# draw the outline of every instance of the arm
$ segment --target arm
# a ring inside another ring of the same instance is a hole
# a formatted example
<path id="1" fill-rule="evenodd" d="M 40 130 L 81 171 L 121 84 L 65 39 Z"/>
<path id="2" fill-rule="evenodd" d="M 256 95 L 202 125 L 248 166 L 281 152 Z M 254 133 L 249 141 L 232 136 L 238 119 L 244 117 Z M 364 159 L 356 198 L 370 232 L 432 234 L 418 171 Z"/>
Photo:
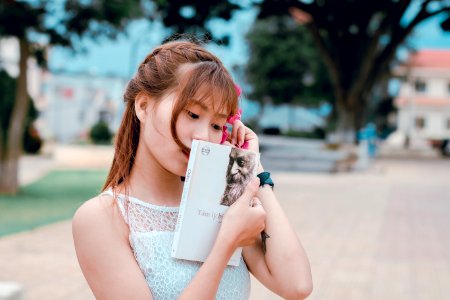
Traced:
<path id="1" fill-rule="evenodd" d="M 251 246 L 244 248 L 243 253 L 244 258 L 250 270 L 255 277 L 267 287 L 284 298 L 289 299 L 302 299 L 307 297 L 312 291 L 312 282 L 310 266 L 307 256 L 295 232 L 289 223 L 287 218 L 270 187 L 266 186 L 259 189 L 256 195 L 261 202 L 266 212 L 266 226 L 264 230 L 271 237 L 266 240 L 267 253 L 263 254 L 261 241 Z M 233 122 L 232 141 L 232 145 L 241 146 L 247 143 L 249 149 L 259 153 L 259 144 L 257 135 L 243 124 L 240 120 Z M 261 165 L 259 167 L 257 173 L 264 171 Z"/>
<path id="2" fill-rule="evenodd" d="M 258 190 L 257 196 L 260 200 L 266 212 L 266 224 L 265 231 L 271 236 L 266 241 L 267 252 L 263 254 L 261 242 L 248 247 L 244 248 L 243 253 L 244 258 L 252 274 L 267 287 L 284 298 L 287 299 L 305 299 L 312 291 L 312 282 L 310 266 L 307 256 L 295 232 L 289 223 L 287 218 L 270 187 L 264 186 Z M 258 173 L 263 171 L 261 167 Z"/>
<path id="3" fill-rule="evenodd" d="M 215 243 L 211 252 L 207 259 L 203 264 L 193 279 L 180 296 L 180 299 L 214 299 L 224 270 L 236 247 L 231 243 L 221 238 L 218 238 Z"/>
<path id="4" fill-rule="evenodd" d="M 136 261 L 128 241 L 128 227 L 123 220 L 117 206 L 112 197 L 107 196 L 94 198 L 84 203 L 75 214 L 72 223 L 72 228 L 75 248 L 79 263 L 85 277 L 92 291 L 97 299 L 153 299 L 145 278 Z"/>
<path id="5" fill-rule="evenodd" d="M 79 208 L 73 219 L 73 234 L 77 256 L 84 275 L 92 291 L 97 299 L 153 299 L 146 281 L 136 261 L 128 241 L 129 230 L 112 198 L 113 197 L 106 196 L 101 198 L 95 198 L 88 201 Z M 223 219 L 219 233 L 210 255 L 181 295 L 179 299 L 214 299 L 224 270 L 236 248 L 254 244 L 265 225 L 265 214 L 262 206 L 256 207 L 250 207 L 249 202 L 258 190 L 259 181 L 256 177 L 253 182 L 248 185 L 243 195 L 228 210 Z"/>
<path id="6" fill-rule="evenodd" d="M 247 187 L 243 195 L 230 207 L 225 215 L 217 238 L 210 254 L 196 275 L 188 286 L 183 292 L 180 299 L 214 299 L 224 270 L 228 262 L 236 248 L 254 244 L 258 238 L 265 225 L 265 214 L 264 210 L 261 206 L 251 207 L 249 203 L 258 189 L 259 183 L 259 179 L 255 178 Z"/>

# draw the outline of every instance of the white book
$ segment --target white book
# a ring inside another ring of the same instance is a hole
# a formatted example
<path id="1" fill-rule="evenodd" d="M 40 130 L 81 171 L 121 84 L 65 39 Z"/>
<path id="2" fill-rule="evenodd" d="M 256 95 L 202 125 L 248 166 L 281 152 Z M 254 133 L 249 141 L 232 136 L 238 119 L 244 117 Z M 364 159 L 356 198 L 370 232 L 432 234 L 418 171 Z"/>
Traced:
<path id="1" fill-rule="evenodd" d="M 180 206 L 179 213 L 172 246 L 172 257 L 182 259 L 204 262 L 208 256 L 215 242 L 224 214 L 232 203 L 239 198 L 250 180 L 256 173 L 260 155 L 254 152 L 198 140 L 194 140 L 192 144 Z M 234 266 L 239 264 L 242 248 L 238 248 L 232 256 L 228 264 Z"/>

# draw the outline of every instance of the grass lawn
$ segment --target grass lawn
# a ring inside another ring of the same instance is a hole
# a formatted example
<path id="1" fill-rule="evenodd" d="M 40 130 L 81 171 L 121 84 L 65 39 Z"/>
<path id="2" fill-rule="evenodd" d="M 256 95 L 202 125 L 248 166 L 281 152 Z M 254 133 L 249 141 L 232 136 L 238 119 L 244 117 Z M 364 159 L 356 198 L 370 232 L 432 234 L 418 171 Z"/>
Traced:
<path id="1" fill-rule="evenodd" d="M 86 170 L 66 170 L 62 171 L 52 171 L 44 177 L 36 182 L 21 188 L 20 192 L 15 196 L 0 196 L 0 236 L 31 229 L 46 224 L 62 220 L 71 218 L 78 207 L 85 201 L 98 194 L 103 184 L 106 177 L 106 171 Z"/>

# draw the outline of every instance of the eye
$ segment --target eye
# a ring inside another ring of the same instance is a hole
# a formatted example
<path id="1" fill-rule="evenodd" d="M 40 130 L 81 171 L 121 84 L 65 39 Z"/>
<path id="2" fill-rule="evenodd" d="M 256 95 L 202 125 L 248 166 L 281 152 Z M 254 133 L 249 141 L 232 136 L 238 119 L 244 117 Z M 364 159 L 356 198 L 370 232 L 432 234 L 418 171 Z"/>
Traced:
<path id="1" fill-rule="evenodd" d="M 243 167 L 245 163 L 243 159 L 242 158 L 238 158 L 237 161 L 237 165 L 238 163 L 239 167 Z"/>
<path id="2" fill-rule="evenodd" d="M 212 126 L 214 130 L 221 131 L 222 131 L 222 126 L 215 124 L 212 125 Z"/>
<path id="3" fill-rule="evenodd" d="M 194 119 L 198 119 L 199 117 L 200 116 L 188 110 L 186 110 L 186 111 L 190 118 Z"/>

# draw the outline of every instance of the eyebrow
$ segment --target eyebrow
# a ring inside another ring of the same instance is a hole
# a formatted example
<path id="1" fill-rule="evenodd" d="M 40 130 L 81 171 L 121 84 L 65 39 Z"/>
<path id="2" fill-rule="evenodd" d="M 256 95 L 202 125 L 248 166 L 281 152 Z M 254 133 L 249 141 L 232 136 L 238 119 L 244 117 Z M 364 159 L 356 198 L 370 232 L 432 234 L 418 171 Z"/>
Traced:
<path id="1" fill-rule="evenodd" d="M 203 110 L 207 112 L 209 111 L 208 107 L 202 102 L 198 100 L 193 99 L 192 101 L 193 101 L 195 105 L 197 105 Z M 214 114 L 221 118 L 227 119 L 228 117 L 227 115 L 220 113 L 216 113 Z"/>

